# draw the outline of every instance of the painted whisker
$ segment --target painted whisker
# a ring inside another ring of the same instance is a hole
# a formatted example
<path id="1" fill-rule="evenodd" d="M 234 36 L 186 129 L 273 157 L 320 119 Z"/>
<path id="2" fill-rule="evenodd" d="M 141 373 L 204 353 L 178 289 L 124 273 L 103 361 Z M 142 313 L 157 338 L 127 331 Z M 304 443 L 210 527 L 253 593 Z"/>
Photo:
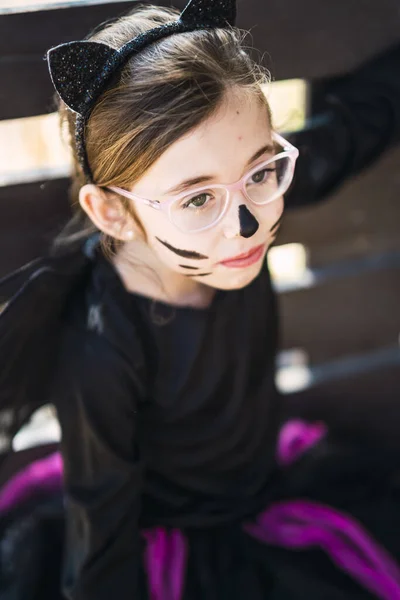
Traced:
<path id="1" fill-rule="evenodd" d="M 199 253 L 195 251 L 180 249 L 176 248 L 165 241 L 161 240 L 160 238 L 156 237 L 157 240 L 167 248 L 179 256 L 183 257 L 184 258 L 195 260 L 203 260 L 208 259 L 208 257 Z"/>

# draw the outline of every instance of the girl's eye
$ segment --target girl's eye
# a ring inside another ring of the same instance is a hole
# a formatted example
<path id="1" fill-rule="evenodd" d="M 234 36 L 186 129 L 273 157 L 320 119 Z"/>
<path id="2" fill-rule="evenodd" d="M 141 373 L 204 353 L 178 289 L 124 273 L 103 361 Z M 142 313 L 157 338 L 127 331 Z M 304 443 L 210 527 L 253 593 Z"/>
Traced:
<path id="1" fill-rule="evenodd" d="M 190 199 L 183 204 L 183 208 L 200 208 L 204 207 L 207 203 L 210 196 L 210 195 L 206 193 L 203 193 Z"/>
<path id="2" fill-rule="evenodd" d="M 257 183 L 255 184 L 264 183 L 268 177 L 268 173 L 276 172 L 276 168 L 266 168 L 254 173 L 251 177 L 252 184 L 253 183 Z"/>

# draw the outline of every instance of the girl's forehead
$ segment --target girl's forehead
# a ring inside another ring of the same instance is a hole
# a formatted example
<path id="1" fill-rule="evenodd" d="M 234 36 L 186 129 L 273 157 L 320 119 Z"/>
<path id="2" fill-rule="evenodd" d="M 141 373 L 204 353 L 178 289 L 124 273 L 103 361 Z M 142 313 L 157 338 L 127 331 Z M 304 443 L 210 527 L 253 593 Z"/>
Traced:
<path id="1" fill-rule="evenodd" d="M 209 175 L 213 175 L 222 182 L 228 183 L 237 179 L 251 157 L 264 145 L 271 141 L 272 132 L 267 104 L 254 94 L 236 94 L 225 100 L 214 114 L 187 134 L 172 144 L 150 168 L 132 189 L 135 193 L 158 194 L 184 180 Z"/>

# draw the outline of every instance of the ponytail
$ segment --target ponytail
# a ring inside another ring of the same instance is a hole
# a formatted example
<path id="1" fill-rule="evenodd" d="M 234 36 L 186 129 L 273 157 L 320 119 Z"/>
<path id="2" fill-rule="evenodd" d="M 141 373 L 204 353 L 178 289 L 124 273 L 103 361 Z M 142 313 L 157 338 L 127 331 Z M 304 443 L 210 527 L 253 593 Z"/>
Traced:
<path id="1" fill-rule="evenodd" d="M 17 285 L 18 289 L 5 304 L 0 314 L 0 438 L 10 447 L 12 437 L 21 425 L 32 413 L 38 407 L 46 403 L 46 394 L 56 362 L 58 346 L 63 325 L 63 316 L 69 299 L 74 291 L 86 281 L 92 261 L 93 251 L 93 239 L 89 239 L 84 247 L 60 254 L 55 254 L 31 262 L 0 281 L 0 298 L 7 297 L 11 288 Z"/>

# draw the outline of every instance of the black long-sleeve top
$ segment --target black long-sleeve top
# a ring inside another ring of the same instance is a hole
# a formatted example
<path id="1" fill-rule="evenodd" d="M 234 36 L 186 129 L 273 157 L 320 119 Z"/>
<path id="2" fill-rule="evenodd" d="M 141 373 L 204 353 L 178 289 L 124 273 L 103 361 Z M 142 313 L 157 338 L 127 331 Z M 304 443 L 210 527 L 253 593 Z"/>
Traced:
<path id="1" fill-rule="evenodd" d="M 62 429 L 67 514 L 66 593 L 75 600 L 100 600 L 116 595 L 122 600 L 135 597 L 137 567 L 141 552 L 140 529 L 154 525 L 186 527 L 203 527 L 241 519 L 264 506 L 269 480 L 275 469 L 274 451 L 277 432 L 278 406 L 274 380 L 274 366 L 277 337 L 276 307 L 267 266 L 247 288 L 236 291 L 217 291 L 211 305 L 205 309 L 171 307 L 126 291 L 114 268 L 103 258 L 97 258 L 90 280 L 71 300 L 54 397 Z"/>

